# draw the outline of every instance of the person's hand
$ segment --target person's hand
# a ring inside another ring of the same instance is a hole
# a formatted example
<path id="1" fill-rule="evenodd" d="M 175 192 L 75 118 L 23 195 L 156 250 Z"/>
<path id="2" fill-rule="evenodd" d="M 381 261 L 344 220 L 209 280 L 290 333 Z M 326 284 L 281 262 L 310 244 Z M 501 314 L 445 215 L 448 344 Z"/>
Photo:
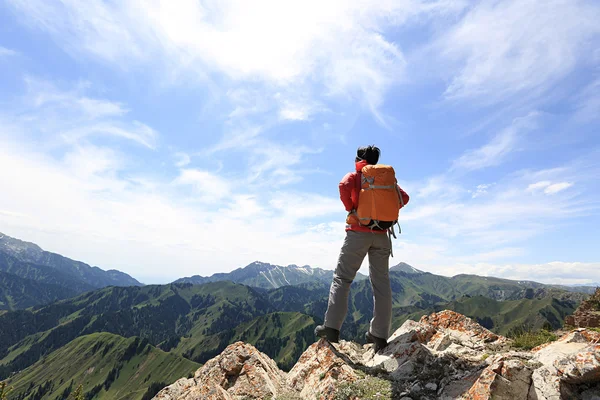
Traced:
<path id="1" fill-rule="evenodd" d="M 353 211 L 350 211 L 347 216 L 346 223 L 350 225 L 355 225 L 359 224 L 359 221 L 356 213 L 353 209 Z"/>

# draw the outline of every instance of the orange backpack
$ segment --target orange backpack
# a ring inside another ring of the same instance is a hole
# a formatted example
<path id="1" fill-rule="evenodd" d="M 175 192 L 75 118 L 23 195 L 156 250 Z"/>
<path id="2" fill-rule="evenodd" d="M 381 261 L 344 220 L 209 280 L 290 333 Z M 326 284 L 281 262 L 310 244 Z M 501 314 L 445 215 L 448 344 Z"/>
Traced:
<path id="1" fill-rule="evenodd" d="M 358 208 L 356 212 L 360 225 L 369 227 L 378 230 L 387 230 L 397 223 L 400 209 L 403 205 L 403 200 L 399 190 L 393 167 L 386 165 L 367 165 L 362 168 L 360 177 L 361 181 L 358 204 Z"/>

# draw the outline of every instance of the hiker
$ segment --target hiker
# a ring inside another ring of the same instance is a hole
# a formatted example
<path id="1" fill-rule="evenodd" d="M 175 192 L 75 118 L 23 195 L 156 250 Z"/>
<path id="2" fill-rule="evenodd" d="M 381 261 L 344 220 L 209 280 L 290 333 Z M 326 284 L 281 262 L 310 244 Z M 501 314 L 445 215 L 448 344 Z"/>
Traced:
<path id="1" fill-rule="evenodd" d="M 380 149 L 374 146 L 358 147 L 355 163 L 356 170 L 346 175 L 339 184 L 340 197 L 348 213 L 345 239 L 338 260 L 330 290 L 328 305 L 323 324 L 316 327 L 314 334 L 336 344 L 339 340 L 340 330 L 348 310 L 348 298 L 351 285 L 366 255 L 369 255 L 369 272 L 374 298 L 373 317 L 370 322 L 370 327 L 365 335 L 368 343 L 373 343 L 375 352 L 386 347 L 391 324 L 392 308 L 392 296 L 389 275 L 389 258 L 392 254 L 391 237 L 396 235 L 393 227 L 397 222 L 399 210 L 409 202 L 409 196 L 397 184 L 393 167 L 377 164 L 380 156 Z"/>

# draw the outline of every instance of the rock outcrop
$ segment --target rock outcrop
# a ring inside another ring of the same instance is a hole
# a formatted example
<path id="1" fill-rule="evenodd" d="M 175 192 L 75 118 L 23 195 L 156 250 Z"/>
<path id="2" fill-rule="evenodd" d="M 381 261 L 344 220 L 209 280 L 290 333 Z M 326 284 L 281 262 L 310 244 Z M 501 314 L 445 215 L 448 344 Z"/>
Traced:
<path id="1" fill-rule="evenodd" d="M 289 373 L 287 378 L 287 382 L 292 389 L 299 393 L 302 398 L 314 398 L 315 395 L 319 394 L 325 398 L 334 398 L 339 382 L 351 383 L 356 381 L 360 378 L 357 373 L 341 355 L 333 345 L 324 340 L 320 340 L 309 347 L 302 355 L 296 364 Z"/>
<path id="2" fill-rule="evenodd" d="M 213 399 L 352 399 L 399 399 L 403 400 L 452 399 L 548 400 L 569 399 L 600 400 L 600 333 L 585 329 L 576 329 L 566 334 L 556 341 L 528 351 L 511 351 L 510 340 L 487 330 L 463 315 L 450 311 L 444 311 L 421 318 L 419 322 L 407 321 L 388 339 L 389 346 L 375 355 L 371 345 L 362 346 L 352 342 L 342 341 L 338 344 L 331 344 L 322 339 L 309 347 L 289 373 L 281 372 L 273 361 L 250 345 L 239 342 L 229 346 L 221 355 L 209 361 L 190 379 L 182 379 L 167 387 L 157 394 L 155 399 L 172 400 Z"/>
<path id="3" fill-rule="evenodd" d="M 227 347 L 219 356 L 210 360 L 196 372 L 193 378 L 179 380 L 159 392 L 153 399 L 170 400 L 195 400 L 199 399 L 214 400 L 232 400 L 247 397 L 260 399 L 279 395 L 284 393 L 285 383 L 285 374 L 279 369 L 274 361 L 251 345 L 239 341 Z"/>
<path id="4" fill-rule="evenodd" d="M 600 327 L 600 288 L 597 288 L 595 292 L 590 299 L 582 302 L 574 313 L 575 314 L 565 317 L 565 324 L 575 327 Z"/>

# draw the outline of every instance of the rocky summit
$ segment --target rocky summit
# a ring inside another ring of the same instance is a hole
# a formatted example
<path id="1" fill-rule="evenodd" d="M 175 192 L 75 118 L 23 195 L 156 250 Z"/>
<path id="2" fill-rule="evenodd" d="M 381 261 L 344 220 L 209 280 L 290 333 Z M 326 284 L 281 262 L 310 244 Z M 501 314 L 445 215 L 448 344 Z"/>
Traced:
<path id="1" fill-rule="evenodd" d="M 565 318 L 565 324 L 577 327 L 600 327 L 600 286 L 591 297 L 591 298 L 581 303 L 574 314 Z"/>
<path id="2" fill-rule="evenodd" d="M 326 400 L 349 399 L 400 399 L 404 400 L 451 399 L 549 400 L 570 399 L 600 400 L 600 333 L 582 327 L 566 333 L 557 340 L 527 351 L 515 351 L 511 345 L 511 340 L 493 333 L 461 314 L 448 310 L 422 317 L 419 322 L 408 320 L 389 338 L 389 346 L 375 355 L 371 346 L 342 341 L 338 344 L 331 344 L 323 339 L 311 345 L 288 373 L 279 370 L 274 362 L 251 345 L 240 342 L 230 345 L 220 355 L 209 361 L 190 378 L 181 379 L 160 391 L 154 398 L 163 400 L 222 399 L 321 399 Z"/>

